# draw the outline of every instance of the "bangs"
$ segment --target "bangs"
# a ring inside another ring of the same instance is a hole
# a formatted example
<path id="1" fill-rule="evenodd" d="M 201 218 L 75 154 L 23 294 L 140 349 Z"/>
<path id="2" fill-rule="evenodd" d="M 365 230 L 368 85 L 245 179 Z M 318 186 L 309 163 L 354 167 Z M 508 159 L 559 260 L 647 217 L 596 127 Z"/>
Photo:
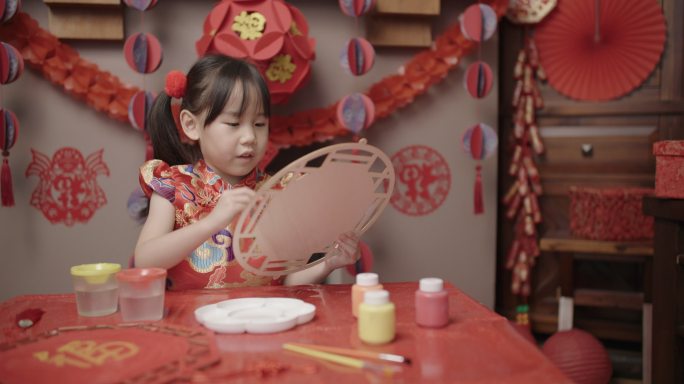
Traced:
<path id="1" fill-rule="evenodd" d="M 252 105 L 258 114 L 263 114 L 267 117 L 270 117 L 270 98 L 269 91 L 265 82 L 261 76 L 255 68 L 242 62 L 237 65 L 226 65 L 220 68 L 213 82 L 214 83 L 208 95 L 210 99 L 206 105 L 209 105 L 205 124 L 210 124 L 221 114 L 231 98 L 236 97 L 241 97 L 238 113 L 241 117 Z"/>

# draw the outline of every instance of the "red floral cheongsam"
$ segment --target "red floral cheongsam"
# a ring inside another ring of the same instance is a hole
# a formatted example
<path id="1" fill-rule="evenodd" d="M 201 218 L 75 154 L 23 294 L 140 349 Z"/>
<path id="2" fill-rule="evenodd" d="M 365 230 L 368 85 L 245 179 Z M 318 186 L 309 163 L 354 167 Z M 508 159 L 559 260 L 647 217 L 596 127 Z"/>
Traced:
<path id="1" fill-rule="evenodd" d="M 146 196 L 150 197 L 154 191 L 172 203 L 175 209 L 175 219 L 174 230 L 196 222 L 211 212 L 224 189 L 245 186 L 255 189 L 265 181 L 265 175 L 256 170 L 245 177 L 239 184 L 233 186 L 222 180 L 202 159 L 194 165 L 183 165 L 171 166 L 160 160 L 149 160 L 140 169 L 140 184 Z M 232 233 L 237 221 L 237 216 L 227 229 L 222 229 L 202 244 L 180 263 L 168 270 L 167 288 L 174 290 L 270 285 L 281 285 L 284 278 L 273 278 L 269 276 L 259 276 L 243 269 L 235 259 L 232 248 Z"/>

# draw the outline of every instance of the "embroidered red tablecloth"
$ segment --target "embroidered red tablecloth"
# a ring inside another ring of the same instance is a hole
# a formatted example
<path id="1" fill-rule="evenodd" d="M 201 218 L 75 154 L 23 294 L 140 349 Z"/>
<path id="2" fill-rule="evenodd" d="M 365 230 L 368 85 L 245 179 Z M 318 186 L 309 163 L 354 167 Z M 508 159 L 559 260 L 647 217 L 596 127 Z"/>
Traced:
<path id="1" fill-rule="evenodd" d="M 218 334 L 213 338 L 222 359 L 209 367 L 197 370 L 183 380 L 206 383 L 233 380 L 240 382 L 259 382 L 269 378 L 285 383 L 321 382 L 328 383 L 362 383 L 388 380 L 370 372 L 319 361 L 281 349 L 283 343 L 292 342 L 327 345 L 398 354 L 410 357 L 413 362 L 390 380 L 397 382 L 477 383 L 571 383 L 534 345 L 520 336 L 505 319 L 470 298 L 449 284 L 450 324 L 442 329 L 428 329 L 417 326 L 414 321 L 414 294 L 418 283 L 385 283 L 397 308 L 396 338 L 392 343 L 381 346 L 365 346 L 357 336 L 356 319 L 351 315 L 350 285 L 320 285 L 259 287 L 204 291 L 166 292 L 166 314 L 162 321 L 150 324 L 166 327 L 202 327 L 196 322 L 193 311 L 198 307 L 228 299 L 247 297 L 289 297 L 301 299 L 316 306 L 316 315 L 312 321 L 282 333 L 262 335 L 256 334 Z M 7 346 L 27 338 L 39 338 L 47 332 L 65 327 L 119 324 L 122 320 L 119 313 L 108 316 L 90 318 L 77 316 L 74 294 L 60 295 L 32 295 L 15 297 L 0 304 L 0 344 Z M 16 325 L 16 315 L 30 308 L 41 308 L 45 313 L 33 327 L 22 329 Z M 135 366 L 137 359 L 131 359 L 129 364 Z"/>

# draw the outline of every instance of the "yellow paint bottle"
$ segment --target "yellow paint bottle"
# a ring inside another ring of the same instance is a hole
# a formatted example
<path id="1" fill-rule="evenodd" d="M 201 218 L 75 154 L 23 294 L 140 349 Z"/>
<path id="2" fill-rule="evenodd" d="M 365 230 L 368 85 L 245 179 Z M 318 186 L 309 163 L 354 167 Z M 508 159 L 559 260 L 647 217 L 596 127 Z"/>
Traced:
<path id="1" fill-rule="evenodd" d="M 385 290 L 372 290 L 364 293 L 364 301 L 359 305 L 358 328 L 358 335 L 361 340 L 368 344 L 384 344 L 392 341 L 395 336 L 395 324 L 396 320 L 395 311 L 395 305 L 389 299 L 389 292 Z"/>

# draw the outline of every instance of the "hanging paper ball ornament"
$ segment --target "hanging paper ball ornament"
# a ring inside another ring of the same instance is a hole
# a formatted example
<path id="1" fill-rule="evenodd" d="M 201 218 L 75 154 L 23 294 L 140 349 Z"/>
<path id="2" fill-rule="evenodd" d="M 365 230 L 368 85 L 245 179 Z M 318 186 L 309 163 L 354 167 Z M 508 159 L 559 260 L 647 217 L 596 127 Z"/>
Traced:
<path id="1" fill-rule="evenodd" d="M 11 45 L 3 42 L 0 42 L 0 84 L 10 84 L 22 75 L 24 68 L 24 62 L 21 53 Z"/>
<path id="2" fill-rule="evenodd" d="M 476 4 L 468 7 L 461 17 L 461 31 L 466 38 L 479 42 L 487 40 L 493 36 L 497 26 L 497 16 L 495 11 L 489 6 L 485 4 Z"/>
<path id="3" fill-rule="evenodd" d="M 376 0 L 339 0 L 339 5 L 343 13 L 349 16 L 358 17 L 366 13 L 375 6 Z"/>
<path id="4" fill-rule="evenodd" d="M 12 187 L 12 178 L 8 160 L 9 151 L 16 142 L 19 128 L 19 123 L 14 113 L 6 109 L 0 109 L 0 147 L 3 157 L 2 166 L 0 170 L 0 197 L 2 206 L 14 206 L 14 197 Z"/>
<path id="5" fill-rule="evenodd" d="M 135 221 L 139 224 L 144 224 L 146 220 L 149 210 L 149 200 L 144 193 L 140 188 L 136 188 L 129 196 L 127 203 L 127 209 L 129 217 Z"/>
<path id="6" fill-rule="evenodd" d="M 373 46 L 365 39 L 361 38 L 353 38 L 348 41 L 346 48 L 341 52 L 341 59 L 342 67 L 349 71 L 353 75 L 358 76 L 363 75 L 369 71 L 374 65 L 375 53 Z"/>
<path id="7" fill-rule="evenodd" d="M 20 10 L 21 6 L 21 0 L 0 0 L 0 22 L 7 22 Z"/>
<path id="8" fill-rule="evenodd" d="M 338 103 L 337 108 L 337 118 L 340 124 L 348 130 L 355 134 L 359 133 L 364 129 L 368 128 L 373 122 L 375 118 L 375 107 L 373 101 L 366 95 L 359 93 L 355 93 L 341 99 Z"/>
<path id="9" fill-rule="evenodd" d="M 3 154 L 8 152 L 13 146 L 16 142 L 18 134 L 19 124 L 15 114 L 9 110 L 0 108 L 0 117 L 1 121 L 0 128 L 2 129 L 0 132 L 0 148 Z"/>
<path id="10" fill-rule="evenodd" d="M 584 331 L 576 329 L 558 332 L 550 337 L 542 347 L 542 351 L 558 368 L 574 382 L 578 384 L 608 384 L 612 375 L 612 365 L 608 353 L 601 343 L 592 335 Z"/>
<path id="11" fill-rule="evenodd" d="M 470 64 L 466 70 L 464 80 L 464 84 L 466 89 L 471 96 L 475 98 L 482 98 L 488 95 L 492 88 L 493 82 L 493 73 L 489 65 L 482 61 L 477 61 L 477 62 Z"/>
<path id="12" fill-rule="evenodd" d="M 136 9 L 140 11 L 146 11 L 151 8 L 155 6 L 157 4 L 158 0 L 124 0 L 124 3 L 129 7 Z"/>
<path id="13" fill-rule="evenodd" d="M 214 7 L 204 22 L 203 35 L 196 43 L 197 54 L 201 56 L 212 53 L 219 53 L 233 57 L 250 59 L 255 62 L 264 77 L 271 92 L 271 100 L 275 105 L 284 102 L 307 81 L 310 71 L 310 62 L 315 59 L 314 49 L 315 41 L 308 37 L 308 25 L 302 13 L 295 8 L 281 0 L 224 0 Z"/>
<path id="14" fill-rule="evenodd" d="M 153 35 L 146 33 L 137 33 L 127 37 L 124 47 L 124 52 L 127 63 L 136 72 L 143 74 L 151 73 L 157 70 L 162 61 L 162 50 L 159 40 Z"/>
<path id="15" fill-rule="evenodd" d="M 489 126 L 483 123 L 479 123 L 467 130 L 463 135 L 462 140 L 465 151 L 470 154 L 473 159 L 477 160 L 481 160 L 489 157 L 496 152 L 498 145 L 498 137 L 495 131 Z"/>
<path id="16" fill-rule="evenodd" d="M 128 106 L 128 113 L 129 121 L 133 127 L 141 131 L 146 131 L 147 123 L 150 110 L 155 98 L 151 92 L 143 91 L 139 91 L 132 96 Z"/>

